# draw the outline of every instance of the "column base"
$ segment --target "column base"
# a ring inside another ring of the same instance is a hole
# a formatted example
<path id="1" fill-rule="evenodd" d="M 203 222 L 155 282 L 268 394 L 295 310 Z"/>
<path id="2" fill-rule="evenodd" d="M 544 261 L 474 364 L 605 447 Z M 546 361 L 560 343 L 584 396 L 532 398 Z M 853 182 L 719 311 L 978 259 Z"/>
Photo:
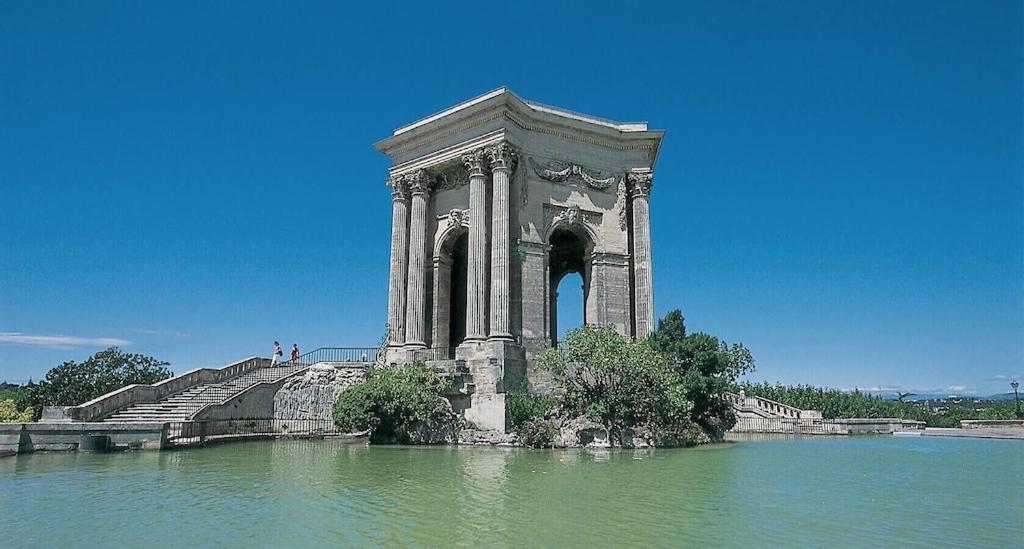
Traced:
<path id="1" fill-rule="evenodd" d="M 489 335 L 487 339 L 489 341 L 493 341 L 514 342 L 514 337 L 509 333 L 495 333 Z"/>

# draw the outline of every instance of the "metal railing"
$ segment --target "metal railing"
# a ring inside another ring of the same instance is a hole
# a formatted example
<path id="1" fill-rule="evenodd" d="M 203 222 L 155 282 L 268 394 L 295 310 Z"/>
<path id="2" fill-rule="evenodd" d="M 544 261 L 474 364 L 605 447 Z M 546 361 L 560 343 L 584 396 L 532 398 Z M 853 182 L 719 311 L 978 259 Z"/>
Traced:
<path id="1" fill-rule="evenodd" d="M 320 363 L 360 363 L 373 364 L 378 358 L 379 348 L 371 347 L 322 347 L 301 355 L 296 361 L 282 358 L 277 365 L 282 366 L 303 365 L 308 366 Z"/>
<path id="2" fill-rule="evenodd" d="M 242 419 L 189 421 L 171 422 L 167 424 L 167 442 L 173 446 L 182 446 L 200 444 L 210 440 L 226 440 L 256 436 L 277 436 L 281 435 L 300 436 L 316 436 L 350 434 L 338 430 L 333 421 L 329 419 L 292 419 L 270 418 L 244 418 Z"/>
<path id="3" fill-rule="evenodd" d="M 260 368 L 219 384 L 208 385 L 192 397 L 191 402 L 184 407 L 190 418 L 206 407 L 224 403 L 239 393 L 261 383 L 274 383 L 282 379 L 296 374 L 316 364 L 350 364 L 354 367 L 369 368 L 377 358 L 378 349 L 366 347 L 322 347 L 301 355 L 294 361 L 282 361 L 272 367 Z"/>
<path id="4" fill-rule="evenodd" d="M 209 406 L 223 403 L 238 394 L 260 383 L 273 383 L 302 371 L 309 367 L 305 364 L 295 363 L 285 363 L 272 368 L 268 367 L 258 369 L 220 383 L 207 385 L 190 397 L 187 403 L 182 403 L 180 409 L 186 412 L 188 417 L 192 417 L 201 410 Z"/>

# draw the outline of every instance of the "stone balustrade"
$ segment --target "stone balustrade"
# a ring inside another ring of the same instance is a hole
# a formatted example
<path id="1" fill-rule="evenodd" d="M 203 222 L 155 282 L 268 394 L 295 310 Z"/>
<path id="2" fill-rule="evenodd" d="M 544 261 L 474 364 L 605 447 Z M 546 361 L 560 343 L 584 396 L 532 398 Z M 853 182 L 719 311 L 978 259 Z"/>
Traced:
<path id="1" fill-rule="evenodd" d="M 151 385 L 130 385 L 117 390 L 77 406 L 65 407 L 61 414 L 55 414 L 53 410 L 44 413 L 44 420 L 71 421 L 80 422 L 97 421 L 121 409 L 134 404 L 156 402 L 171 395 L 201 384 L 219 382 L 239 376 L 263 366 L 269 366 L 270 359 L 251 357 L 244 360 L 219 368 L 198 368 Z"/>

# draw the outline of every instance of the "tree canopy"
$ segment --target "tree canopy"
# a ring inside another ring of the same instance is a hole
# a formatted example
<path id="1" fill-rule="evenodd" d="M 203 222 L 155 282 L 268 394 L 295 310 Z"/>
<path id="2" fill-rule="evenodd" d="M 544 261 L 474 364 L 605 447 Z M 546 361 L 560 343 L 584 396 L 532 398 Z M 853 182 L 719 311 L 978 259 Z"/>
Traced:
<path id="1" fill-rule="evenodd" d="M 691 419 L 697 423 L 714 438 L 719 438 L 735 424 L 735 415 L 730 404 L 720 397 L 723 392 L 729 390 L 739 377 L 754 370 L 755 366 L 753 357 L 749 350 L 740 343 L 730 344 L 708 334 L 700 333 L 687 334 L 684 318 L 680 309 L 672 311 L 659 321 L 657 330 L 652 334 L 651 341 L 654 347 L 664 354 L 672 364 L 672 369 L 684 391 L 685 396 L 692 404 Z"/>
<path id="2" fill-rule="evenodd" d="M 30 401 L 37 414 L 43 406 L 72 406 L 80 404 L 122 387 L 134 384 L 151 384 L 170 377 L 169 363 L 145 355 L 125 353 L 115 346 L 95 354 L 82 362 L 68 361 L 50 370 L 42 381 L 30 391 Z"/>

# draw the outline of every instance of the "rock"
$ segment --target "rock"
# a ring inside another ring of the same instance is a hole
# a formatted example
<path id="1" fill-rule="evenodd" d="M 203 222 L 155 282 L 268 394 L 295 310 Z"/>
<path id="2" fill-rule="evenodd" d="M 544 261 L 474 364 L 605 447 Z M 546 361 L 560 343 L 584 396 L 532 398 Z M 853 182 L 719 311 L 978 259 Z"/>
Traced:
<path id="1" fill-rule="evenodd" d="M 333 406 L 338 396 L 343 391 L 362 382 L 365 376 L 365 369 L 361 366 L 339 366 L 323 364 L 312 365 L 303 375 L 287 379 L 274 397 L 274 417 L 280 419 L 305 419 L 328 420 L 332 419 Z"/>
<path id="2" fill-rule="evenodd" d="M 615 441 L 615 446 L 629 449 L 637 449 L 650 448 L 655 446 L 654 441 L 655 437 L 648 429 L 642 428 L 631 429 L 627 428 L 618 432 L 613 438 Z"/>
<path id="3" fill-rule="evenodd" d="M 418 422 L 408 433 L 406 443 L 413 444 L 452 444 L 457 442 L 459 438 L 459 433 L 462 426 L 462 421 L 452 410 L 450 402 L 442 397 L 438 397 L 438 407 L 429 423 Z"/>
<path id="4" fill-rule="evenodd" d="M 472 429 L 462 429 L 458 434 L 458 443 L 466 445 L 501 445 L 503 446 L 514 445 L 518 443 L 518 438 L 515 434 L 509 433 L 504 433 L 494 430 Z"/>
<path id="5" fill-rule="evenodd" d="M 583 416 L 575 418 L 563 421 L 560 425 L 558 434 L 553 442 L 553 446 L 559 448 L 583 447 L 602 448 L 607 448 L 611 446 L 607 429 L 602 425 Z"/>

